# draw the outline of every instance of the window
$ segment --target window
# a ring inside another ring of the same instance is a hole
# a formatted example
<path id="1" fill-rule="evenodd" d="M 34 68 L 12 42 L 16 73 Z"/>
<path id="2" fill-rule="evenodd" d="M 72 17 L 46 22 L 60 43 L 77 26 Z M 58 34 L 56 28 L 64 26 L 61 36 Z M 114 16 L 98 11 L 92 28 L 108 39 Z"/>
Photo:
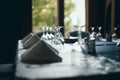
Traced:
<path id="1" fill-rule="evenodd" d="M 32 3 L 32 24 L 33 28 L 32 26 L 33 33 L 36 33 L 42 31 L 41 28 L 41 27 L 45 26 L 49 26 L 51 27 L 56 26 L 57 12 L 57 0 L 33 0 Z M 74 30 L 73 27 L 75 25 L 82 26 L 80 25 L 85 25 L 85 0 L 64 0 L 64 27 L 65 25 L 64 35 L 66 36 L 67 33 L 73 30 Z"/>
<path id="2" fill-rule="evenodd" d="M 72 26 L 76 25 L 80 26 L 85 25 L 85 0 L 65 0 L 64 5 L 65 3 L 65 16 L 64 20 L 65 24 L 65 35 L 69 32 L 74 30 L 74 27 Z"/>
<path id="3" fill-rule="evenodd" d="M 33 28 L 32 26 L 33 33 L 35 33 L 40 32 L 42 28 L 40 27 L 47 26 L 55 26 L 56 11 L 56 1 L 58 0 L 33 0 L 32 3 L 32 24 Z"/>

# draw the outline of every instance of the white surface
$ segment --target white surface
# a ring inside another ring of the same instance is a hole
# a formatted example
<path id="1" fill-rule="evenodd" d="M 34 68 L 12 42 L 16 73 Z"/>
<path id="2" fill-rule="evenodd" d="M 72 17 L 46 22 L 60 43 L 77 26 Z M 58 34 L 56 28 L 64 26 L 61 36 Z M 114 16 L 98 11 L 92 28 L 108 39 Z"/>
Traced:
<path id="1" fill-rule="evenodd" d="M 55 48 L 60 51 L 59 56 L 61 56 L 63 60 L 63 61 L 58 63 L 46 64 L 42 65 L 38 64 L 31 65 L 33 64 L 27 64 L 20 62 L 20 54 L 23 54 L 25 50 L 21 50 L 21 43 L 19 42 L 18 50 L 18 54 L 16 70 L 16 76 L 19 77 L 31 79 L 52 79 L 61 78 L 76 77 L 81 76 L 96 75 L 100 75 L 107 74 L 111 72 L 120 72 L 120 63 L 106 58 L 101 56 L 97 57 L 95 57 L 87 55 L 87 56 L 82 53 L 81 50 L 80 45 L 79 47 L 78 43 L 70 44 L 59 45 L 53 46 Z"/>

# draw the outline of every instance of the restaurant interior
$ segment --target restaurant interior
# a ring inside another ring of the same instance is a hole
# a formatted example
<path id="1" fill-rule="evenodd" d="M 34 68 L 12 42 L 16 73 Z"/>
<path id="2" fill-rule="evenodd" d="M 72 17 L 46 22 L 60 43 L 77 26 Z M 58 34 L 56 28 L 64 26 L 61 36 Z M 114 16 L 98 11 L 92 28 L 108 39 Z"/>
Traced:
<path id="1" fill-rule="evenodd" d="M 47 28 L 47 26 L 43 26 L 42 29 L 43 30 L 33 34 L 32 13 L 32 0 L 5 0 L 0 1 L 0 11 L 1 9 L 0 15 L 1 27 L 0 32 L 1 36 L 0 41 L 1 48 L 0 57 L 0 80 L 119 80 L 120 78 L 120 22 L 120 10 L 119 12 L 120 4 L 120 0 L 85 0 L 85 25 L 74 25 L 77 31 L 69 32 L 66 37 L 64 34 L 65 32 L 64 11 L 64 6 L 65 8 L 64 1 L 66 0 L 56 0 L 57 3 L 56 8 L 56 14 L 55 23 L 54 27 L 48 29 L 55 29 L 50 32 Z M 84 27 L 85 29 L 83 32 L 80 27 Z M 47 34 L 47 29 L 49 33 L 49 36 L 43 34 Z M 81 5 L 78 6 L 81 7 Z"/>

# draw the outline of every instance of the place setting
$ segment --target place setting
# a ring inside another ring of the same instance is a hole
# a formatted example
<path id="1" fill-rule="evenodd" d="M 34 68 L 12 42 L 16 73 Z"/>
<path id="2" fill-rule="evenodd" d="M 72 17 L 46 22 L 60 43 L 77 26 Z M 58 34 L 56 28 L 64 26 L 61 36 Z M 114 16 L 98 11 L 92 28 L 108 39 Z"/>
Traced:
<path id="1" fill-rule="evenodd" d="M 117 47 L 116 44 L 114 44 L 111 42 L 106 43 L 107 41 L 106 42 L 101 40 L 102 38 L 101 34 L 100 33 L 101 27 L 97 28 L 99 29 L 98 33 L 95 33 L 93 29 L 95 28 L 92 28 L 92 32 L 86 35 L 82 34 L 81 29 L 78 29 L 78 38 L 76 41 L 72 42 L 70 42 L 66 41 L 66 37 L 65 39 L 60 31 L 60 30 L 62 27 L 60 26 L 59 28 L 55 27 L 52 27 L 48 28 L 48 26 L 42 28 L 42 33 L 36 34 L 30 33 L 23 38 L 23 39 L 18 41 L 18 49 L 16 61 L 17 65 L 16 70 L 16 76 L 19 78 L 25 78 L 25 77 L 29 79 L 31 78 L 36 79 L 34 78 L 41 79 L 50 79 L 48 78 L 54 79 L 59 77 L 63 78 L 72 76 L 75 77 L 81 76 L 102 75 L 109 74 L 113 72 L 120 72 L 120 62 L 116 61 L 115 59 L 111 58 L 108 56 L 106 56 L 106 54 L 112 51 L 111 46 L 109 51 L 109 49 L 105 49 L 108 45 L 112 46 Z M 120 49 L 116 47 L 115 51 Z M 24 72 L 27 75 L 23 75 Z M 30 71 L 33 72 L 33 73 L 29 73 Z M 33 74 L 34 73 L 34 76 L 30 76 Z M 59 75 L 54 75 L 55 73 Z M 40 76 L 44 74 L 45 76 Z M 68 74 L 65 76 L 63 75 Z M 64 73 L 64 74 L 62 73 L 63 71 Z M 41 34 L 41 38 L 40 35 L 40 34 Z M 68 70 L 69 68 L 69 72 Z M 52 71 L 53 69 L 53 73 Z"/>

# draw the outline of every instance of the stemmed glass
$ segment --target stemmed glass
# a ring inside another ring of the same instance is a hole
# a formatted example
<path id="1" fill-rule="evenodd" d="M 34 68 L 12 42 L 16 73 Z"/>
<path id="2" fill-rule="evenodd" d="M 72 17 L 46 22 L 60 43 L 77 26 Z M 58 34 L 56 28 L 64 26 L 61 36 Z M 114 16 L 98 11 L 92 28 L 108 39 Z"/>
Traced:
<path id="1" fill-rule="evenodd" d="M 52 44 L 53 43 L 57 45 L 62 44 L 64 44 L 64 38 L 61 32 L 60 33 L 60 29 L 63 27 L 59 26 L 58 27 L 54 27 L 54 31 L 55 31 L 54 35 L 54 39 L 52 40 Z"/>
<path id="2" fill-rule="evenodd" d="M 112 35 L 112 41 L 115 42 L 116 42 L 118 38 L 116 33 L 117 27 L 114 28 L 114 33 Z"/>
<path id="3" fill-rule="evenodd" d="M 49 36 L 50 40 L 54 39 L 55 36 L 53 34 L 53 27 L 49 27 Z"/>
<path id="4" fill-rule="evenodd" d="M 72 64 L 75 65 L 81 65 L 82 62 L 87 62 L 88 50 L 88 45 L 87 44 L 89 39 L 90 38 L 86 37 L 83 38 L 82 32 L 82 28 L 86 27 L 85 26 L 85 25 L 81 26 L 75 26 L 77 30 L 78 34 L 78 45 L 80 46 L 79 49 L 81 46 L 81 50 L 80 53 L 78 49 L 77 51 L 73 46 L 72 52 L 71 50 L 72 54 Z M 82 54 L 83 51 L 84 54 Z M 77 48 L 77 47 L 76 46 L 76 48 Z"/>
<path id="5" fill-rule="evenodd" d="M 47 40 L 50 40 L 49 31 L 49 27 L 47 25 L 45 28 Z"/>
<path id="6" fill-rule="evenodd" d="M 98 27 L 98 32 L 96 36 L 96 40 L 101 40 L 102 39 L 102 35 L 100 31 L 101 31 L 102 27 L 100 27 L 102 26 Z"/>
<path id="7" fill-rule="evenodd" d="M 96 36 L 96 34 L 94 30 L 96 28 L 92 27 L 91 26 L 91 31 L 90 38 L 95 38 Z"/>
<path id="8" fill-rule="evenodd" d="M 78 26 L 76 27 L 78 31 L 78 42 L 80 43 L 82 39 L 81 30 L 82 30 L 82 26 Z"/>
<path id="9" fill-rule="evenodd" d="M 64 26 L 58 26 L 59 40 L 60 40 L 63 45 L 64 42 L 64 37 L 60 31 L 63 27 Z"/>
<path id="10" fill-rule="evenodd" d="M 43 33 L 41 37 L 42 40 L 46 40 L 47 39 L 45 31 L 45 27 L 42 27 L 42 31 Z"/>

